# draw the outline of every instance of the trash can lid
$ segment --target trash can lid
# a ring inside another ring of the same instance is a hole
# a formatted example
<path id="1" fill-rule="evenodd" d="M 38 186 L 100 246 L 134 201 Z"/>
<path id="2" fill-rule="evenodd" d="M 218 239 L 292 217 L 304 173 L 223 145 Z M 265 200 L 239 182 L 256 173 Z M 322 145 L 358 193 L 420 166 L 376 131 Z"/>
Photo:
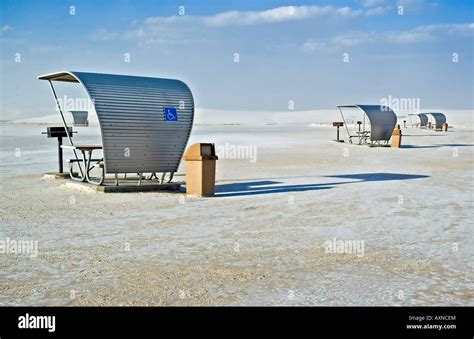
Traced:
<path id="1" fill-rule="evenodd" d="M 402 133 L 400 127 L 400 125 L 397 125 L 394 129 L 392 133 L 392 135 L 400 135 L 401 137 Z"/>
<path id="2" fill-rule="evenodd" d="M 189 161 L 210 160 L 219 160 L 215 153 L 215 149 L 214 144 L 210 143 L 197 143 L 192 145 L 191 145 L 185 153 L 183 157 L 184 161 Z"/>

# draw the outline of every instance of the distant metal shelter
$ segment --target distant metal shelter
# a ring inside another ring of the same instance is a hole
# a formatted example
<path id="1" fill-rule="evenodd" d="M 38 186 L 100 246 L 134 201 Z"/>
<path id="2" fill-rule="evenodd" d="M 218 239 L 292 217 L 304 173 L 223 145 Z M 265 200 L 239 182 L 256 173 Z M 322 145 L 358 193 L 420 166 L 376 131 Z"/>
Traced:
<path id="1" fill-rule="evenodd" d="M 352 144 L 352 138 L 357 138 L 359 144 L 371 144 L 388 144 L 397 121 L 396 115 L 390 107 L 379 105 L 339 105 L 338 107 L 349 137 L 349 140 Z M 348 127 L 343 114 L 342 109 L 346 108 L 352 109 L 356 108 L 360 109 L 364 113 L 363 117 L 363 121 L 360 121 L 358 130 L 351 134 Z M 370 126 L 370 129 L 366 129 L 366 125 Z M 367 118 L 367 125 L 366 122 L 366 116 Z"/>
<path id="2" fill-rule="evenodd" d="M 446 116 L 442 113 L 428 112 L 430 113 L 422 113 L 432 117 L 434 124 L 433 124 L 436 130 L 442 130 L 443 124 L 446 123 Z"/>
<path id="3" fill-rule="evenodd" d="M 93 104 L 97 115 L 101 132 L 102 144 L 94 149 L 103 149 L 103 158 L 100 165 L 103 170 L 103 176 L 108 173 L 114 173 L 117 183 L 117 173 L 139 173 L 141 178 L 141 173 L 170 173 L 170 180 L 178 167 L 190 135 L 194 117 L 194 103 L 192 93 L 186 84 L 178 80 L 136 76 L 63 71 L 39 76 L 39 80 L 47 80 L 50 85 L 61 115 L 63 123 L 67 130 L 66 122 L 52 83 L 54 81 L 79 83 L 85 90 Z M 86 165 L 85 177 L 80 180 L 90 179 L 87 175 L 90 170 Z M 75 152 L 79 150 L 83 151 L 84 147 L 80 148 L 69 147 Z M 76 161 L 86 163 L 88 159 L 79 160 L 76 153 Z M 72 140 L 68 134 L 69 143 L 73 146 Z"/>
<path id="4" fill-rule="evenodd" d="M 408 117 L 410 121 L 412 127 L 426 128 L 429 120 L 428 115 L 423 113 L 418 113 L 420 114 L 408 114 Z"/>
<path id="5" fill-rule="evenodd" d="M 429 118 L 428 117 L 426 114 L 422 113 L 418 114 L 418 116 L 420 120 L 420 127 L 422 128 L 426 128 L 428 123 Z"/>

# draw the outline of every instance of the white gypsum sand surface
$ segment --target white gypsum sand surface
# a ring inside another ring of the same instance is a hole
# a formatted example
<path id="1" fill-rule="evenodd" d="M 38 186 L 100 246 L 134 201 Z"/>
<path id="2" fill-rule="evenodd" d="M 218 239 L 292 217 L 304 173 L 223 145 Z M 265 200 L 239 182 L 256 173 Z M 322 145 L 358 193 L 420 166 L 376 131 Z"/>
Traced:
<path id="1" fill-rule="evenodd" d="M 473 164 L 474 140 L 472 128 L 455 128 L 446 133 L 414 129 L 403 129 L 403 148 L 372 148 L 332 142 L 336 133 L 333 127 L 280 124 L 264 126 L 195 126 L 190 142 L 214 142 L 218 145 L 257 147 L 257 159 L 229 159 L 233 154 L 221 154 L 217 164 L 217 195 L 212 198 L 190 198 L 181 193 L 121 193 L 105 194 L 78 188 L 67 181 L 44 178 L 41 152 L 48 150 L 48 164 L 51 171 L 56 170 L 54 138 L 26 151 L 28 171 L 21 172 L 21 157 L 12 160 L 16 165 L 2 171 L 0 200 L 2 207 L 0 238 L 38 240 L 38 256 L 33 258 L 25 254 L 0 254 L 0 305 L 474 305 L 473 283 Z M 326 253 L 324 243 L 335 238 L 341 240 L 364 240 L 364 253 Z M 5 167 L 15 148 L 13 141 L 3 157 Z M 183 163 L 178 173 L 185 173 Z"/>

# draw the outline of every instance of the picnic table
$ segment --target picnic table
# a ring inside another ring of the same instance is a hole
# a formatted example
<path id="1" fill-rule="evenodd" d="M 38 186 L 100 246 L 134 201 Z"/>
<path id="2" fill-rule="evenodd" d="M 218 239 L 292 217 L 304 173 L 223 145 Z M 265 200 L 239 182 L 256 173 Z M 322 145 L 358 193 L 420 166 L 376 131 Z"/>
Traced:
<path id="1" fill-rule="evenodd" d="M 348 137 L 351 139 L 354 138 L 358 138 L 358 143 L 359 145 L 363 144 L 367 144 L 370 136 L 370 131 L 355 131 L 356 135 L 352 135 Z"/>
<path id="2" fill-rule="evenodd" d="M 86 181 L 93 184 L 100 185 L 102 184 L 105 178 L 104 164 L 102 158 L 98 159 L 92 158 L 92 154 L 94 150 L 100 150 L 104 147 L 101 145 L 61 145 L 62 148 L 67 149 L 71 149 L 75 151 L 80 151 L 82 155 L 82 159 L 77 158 L 69 160 L 70 167 L 69 168 L 69 172 L 71 179 L 78 181 L 84 182 Z M 98 181 L 91 178 L 89 174 L 91 170 L 96 167 L 102 168 L 102 174 Z M 73 164 L 76 162 L 79 168 L 79 173 L 76 175 L 73 170 Z"/>

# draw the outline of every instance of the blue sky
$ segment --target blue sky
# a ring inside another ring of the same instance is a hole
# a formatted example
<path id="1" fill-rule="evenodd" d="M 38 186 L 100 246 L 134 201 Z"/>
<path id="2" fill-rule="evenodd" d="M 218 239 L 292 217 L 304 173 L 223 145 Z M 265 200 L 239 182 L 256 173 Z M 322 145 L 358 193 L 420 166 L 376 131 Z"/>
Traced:
<path id="1" fill-rule="evenodd" d="M 185 81 L 193 92 L 197 107 L 220 109 L 286 111 L 291 99 L 296 110 L 328 108 L 347 103 L 376 103 L 389 96 L 400 98 L 419 98 L 422 108 L 455 109 L 473 109 L 474 1 L 418 0 L 288 1 L 103 1 L 2 1 L 0 10 L 1 72 L 1 120 L 54 114 L 54 106 L 47 84 L 36 79 L 37 75 L 62 70 L 75 70 L 175 78 Z M 125 53 L 130 54 L 130 62 L 125 61 Z M 184 15 L 180 15 L 180 6 L 184 6 Z M 235 62 L 235 53 L 239 53 L 239 62 Z M 457 62 L 453 62 L 453 54 L 457 55 Z"/>

